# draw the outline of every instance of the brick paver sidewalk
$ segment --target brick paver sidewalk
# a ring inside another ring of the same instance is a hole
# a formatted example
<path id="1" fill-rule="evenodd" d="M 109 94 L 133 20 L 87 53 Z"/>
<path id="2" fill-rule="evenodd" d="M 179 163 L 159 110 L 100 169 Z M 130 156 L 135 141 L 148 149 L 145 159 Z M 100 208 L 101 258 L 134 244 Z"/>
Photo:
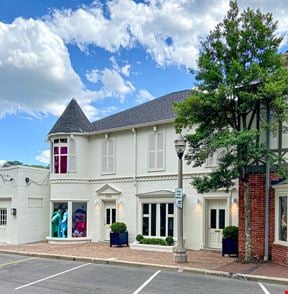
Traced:
<path id="1" fill-rule="evenodd" d="M 95 243 L 55 245 L 49 244 L 45 242 L 34 243 L 21 245 L 0 245 L 0 252 L 10 250 L 15 252 L 48 254 L 62 256 L 71 256 L 89 258 L 94 258 L 121 261 L 130 262 L 135 262 L 149 264 L 154 264 L 166 266 L 184 266 L 187 268 L 194 268 L 223 271 L 233 273 L 257 275 L 272 277 L 284 278 L 288 279 L 288 267 L 277 265 L 270 262 L 266 263 L 252 264 L 242 264 L 237 262 L 235 258 L 229 257 L 222 257 L 220 251 L 200 250 L 188 250 L 188 263 L 181 265 L 174 263 L 172 253 L 158 252 L 153 252 L 138 250 L 133 250 L 128 247 L 114 247 L 110 248 L 108 243 L 104 242 Z"/>

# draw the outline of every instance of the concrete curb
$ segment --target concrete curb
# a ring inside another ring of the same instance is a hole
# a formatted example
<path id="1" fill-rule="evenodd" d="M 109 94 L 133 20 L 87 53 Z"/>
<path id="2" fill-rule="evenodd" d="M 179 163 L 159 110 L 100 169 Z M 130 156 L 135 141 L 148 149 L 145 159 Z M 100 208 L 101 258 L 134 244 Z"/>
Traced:
<path id="1" fill-rule="evenodd" d="M 271 277 L 267 276 L 255 275 L 236 273 L 198 268 L 174 266 L 166 265 L 162 265 L 150 263 L 136 262 L 129 261 L 119 260 L 112 258 L 104 259 L 106 258 L 94 258 L 84 257 L 65 255 L 58 255 L 42 253 L 24 252 L 9 250 L 1 250 L 0 248 L 0 253 L 7 254 L 11 254 L 29 256 L 43 258 L 60 259 L 65 260 L 78 261 L 90 263 L 103 264 L 110 265 L 140 267 L 156 269 L 163 269 L 171 271 L 185 272 L 198 274 L 202 274 L 229 278 L 243 280 L 254 281 L 259 282 L 274 283 L 288 285 L 288 279 L 283 278 Z"/>

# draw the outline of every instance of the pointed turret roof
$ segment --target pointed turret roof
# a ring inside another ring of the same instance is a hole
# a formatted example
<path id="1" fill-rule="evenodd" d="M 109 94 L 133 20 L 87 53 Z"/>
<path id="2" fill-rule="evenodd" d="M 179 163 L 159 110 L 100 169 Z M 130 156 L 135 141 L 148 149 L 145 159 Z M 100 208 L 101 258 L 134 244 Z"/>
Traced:
<path id="1" fill-rule="evenodd" d="M 68 105 L 63 113 L 52 128 L 49 133 L 50 136 L 50 134 L 61 133 L 79 133 L 92 131 L 92 126 L 90 122 L 87 118 L 77 102 L 77 101 L 73 98 Z"/>

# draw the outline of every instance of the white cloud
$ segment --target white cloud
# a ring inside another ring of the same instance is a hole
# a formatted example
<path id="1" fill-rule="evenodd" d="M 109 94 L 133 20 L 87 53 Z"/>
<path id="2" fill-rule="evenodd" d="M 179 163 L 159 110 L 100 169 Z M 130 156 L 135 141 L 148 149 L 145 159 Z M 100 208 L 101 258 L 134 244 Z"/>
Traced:
<path id="1" fill-rule="evenodd" d="M 56 115 L 61 114 L 69 99 L 75 97 L 83 104 L 88 104 L 94 99 L 101 98 L 101 93 L 93 92 L 86 89 L 79 77 L 72 68 L 68 51 L 61 38 L 52 32 L 46 24 L 39 20 L 16 18 L 13 23 L 9 24 L 0 23 L 0 118 L 4 116 L 8 113 L 14 113 L 22 111 L 35 116 L 48 113 Z"/>
<path id="2" fill-rule="evenodd" d="M 195 1 L 187 0 L 148 0 L 143 3 L 136 3 L 132 0 L 112 0 L 108 2 L 104 15 L 103 8 L 95 3 L 91 6 L 84 6 L 74 11 L 70 10 L 55 10 L 47 20 L 47 24 L 60 36 L 68 43 L 76 43 L 81 49 L 89 44 L 93 44 L 114 53 L 122 48 L 130 48 L 140 44 L 159 66 L 166 66 L 171 64 L 182 65 L 193 67 L 198 56 L 201 41 L 218 22 L 222 20 L 229 6 L 229 0 L 199 0 Z M 286 33 L 288 25 L 287 4 L 284 0 L 276 0 L 272 2 L 267 0 L 239 0 L 239 6 L 243 9 L 249 6 L 272 12 L 275 18 L 279 20 L 279 32 Z"/>
<path id="3" fill-rule="evenodd" d="M 136 97 L 136 100 L 135 101 L 140 104 L 154 99 L 155 98 L 149 91 L 145 89 L 141 89 Z"/>
<path id="4" fill-rule="evenodd" d="M 122 77 L 118 71 L 119 70 L 120 70 L 121 72 L 121 68 L 119 69 L 118 70 L 112 69 L 105 68 L 105 69 L 100 71 L 100 70 L 95 69 L 86 73 L 86 78 L 91 82 L 96 83 L 100 82 L 102 85 L 102 91 L 105 92 L 105 96 L 112 96 L 120 98 L 121 102 L 123 102 L 125 97 L 125 95 L 127 95 L 135 91 L 135 88 L 131 82 L 126 80 Z"/>
<path id="5" fill-rule="evenodd" d="M 0 168 L 3 167 L 3 166 L 6 162 L 6 160 L 0 160 Z"/>
<path id="6" fill-rule="evenodd" d="M 45 150 L 40 153 L 40 154 L 35 157 L 36 160 L 40 162 L 45 164 L 49 164 L 50 162 L 50 149 L 46 150 Z"/>

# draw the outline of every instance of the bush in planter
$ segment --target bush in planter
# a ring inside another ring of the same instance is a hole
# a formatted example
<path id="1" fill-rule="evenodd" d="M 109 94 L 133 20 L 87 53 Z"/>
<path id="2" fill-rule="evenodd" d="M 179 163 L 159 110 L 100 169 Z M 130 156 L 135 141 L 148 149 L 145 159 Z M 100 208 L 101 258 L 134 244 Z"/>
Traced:
<path id="1" fill-rule="evenodd" d="M 125 223 L 121 222 L 116 222 L 114 223 L 110 226 L 112 233 L 122 233 L 127 231 L 127 227 Z"/>
<path id="2" fill-rule="evenodd" d="M 223 239 L 238 239 L 238 227 L 234 226 L 228 226 L 223 229 Z"/>
<path id="3" fill-rule="evenodd" d="M 226 254 L 230 255 L 231 254 L 238 255 L 238 227 L 234 226 L 228 226 L 223 229 L 222 249 L 222 256 L 224 256 Z"/>
<path id="4" fill-rule="evenodd" d="M 140 244 L 141 242 L 144 238 L 143 235 L 139 234 L 136 236 L 136 239 Z"/>
<path id="5" fill-rule="evenodd" d="M 168 236 L 168 238 L 167 236 L 165 240 L 167 244 L 169 246 L 175 245 L 174 244 L 174 240 L 172 236 Z"/>
<path id="6" fill-rule="evenodd" d="M 144 238 L 139 242 L 142 244 L 156 245 L 160 245 L 165 246 L 167 245 L 165 241 L 166 240 L 164 240 L 160 238 Z"/>
<path id="7" fill-rule="evenodd" d="M 125 244 L 128 246 L 129 246 L 128 241 L 128 236 L 127 227 L 125 223 L 121 222 L 115 222 L 110 226 L 111 230 L 110 235 L 110 248 L 113 245 L 121 246 L 121 245 Z"/>

